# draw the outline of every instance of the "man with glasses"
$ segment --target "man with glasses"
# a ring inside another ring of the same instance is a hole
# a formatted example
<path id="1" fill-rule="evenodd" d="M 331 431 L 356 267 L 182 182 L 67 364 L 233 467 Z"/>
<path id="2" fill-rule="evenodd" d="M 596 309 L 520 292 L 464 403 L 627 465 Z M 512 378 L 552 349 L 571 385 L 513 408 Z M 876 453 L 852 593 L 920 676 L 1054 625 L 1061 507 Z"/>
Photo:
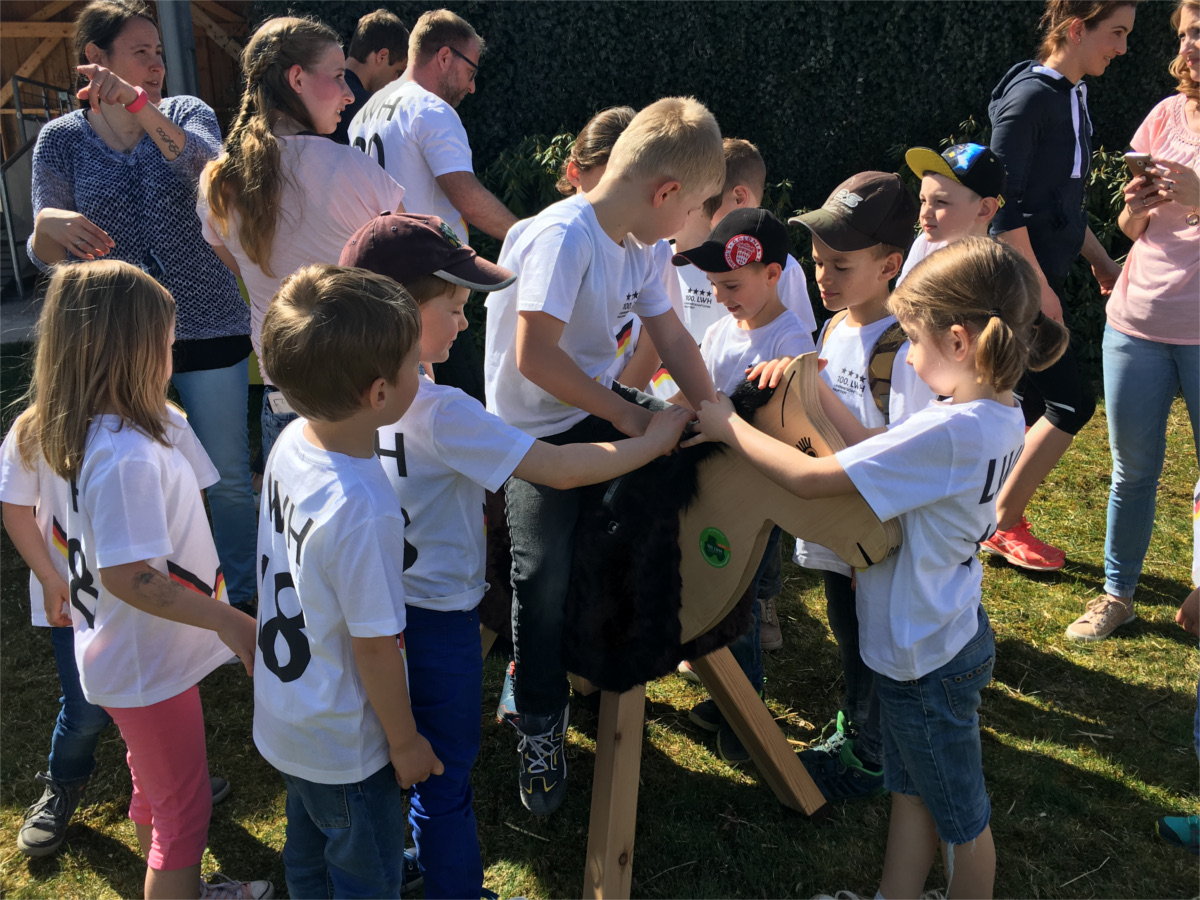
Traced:
<path id="1" fill-rule="evenodd" d="M 437 215 L 450 225 L 463 243 L 469 243 L 467 223 L 498 239 L 502 240 L 517 218 L 475 177 L 467 135 L 455 108 L 468 94 L 473 93 L 484 42 L 469 23 L 446 9 L 425 12 L 416 22 L 409 39 L 407 74 L 399 81 L 375 94 L 352 120 L 349 133 L 352 143 L 376 159 L 406 190 L 404 202 L 407 212 Z"/>

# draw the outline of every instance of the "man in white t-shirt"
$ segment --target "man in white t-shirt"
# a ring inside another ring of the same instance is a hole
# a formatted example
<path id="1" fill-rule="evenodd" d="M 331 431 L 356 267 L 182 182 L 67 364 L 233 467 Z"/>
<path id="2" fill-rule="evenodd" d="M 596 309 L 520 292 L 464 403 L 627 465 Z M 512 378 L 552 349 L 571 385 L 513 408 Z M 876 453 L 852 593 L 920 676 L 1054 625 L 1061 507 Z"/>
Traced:
<path id="1" fill-rule="evenodd" d="M 484 41 L 466 21 L 445 9 L 426 12 L 417 21 L 410 35 L 407 73 L 400 81 L 374 95 L 352 120 L 349 131 L 351 143 L 375 158 L 384 169 L 406 188 L 405 207 L 410 212 L 437 216 L 449 224 L 463 243 L 469 244 L 468 223 L 500 240 L 518 219 L 480 183 L 473 172 L 472 155 L 467 136 L 456 108 L 467 94 L 473 93 Z"/>

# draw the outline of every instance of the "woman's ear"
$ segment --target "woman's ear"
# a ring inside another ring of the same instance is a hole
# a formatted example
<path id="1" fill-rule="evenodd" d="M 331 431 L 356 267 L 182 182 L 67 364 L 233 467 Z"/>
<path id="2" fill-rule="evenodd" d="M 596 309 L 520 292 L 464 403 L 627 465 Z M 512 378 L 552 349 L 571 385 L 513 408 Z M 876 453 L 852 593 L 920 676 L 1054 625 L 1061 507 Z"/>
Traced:
<path id="1" fill-rule="evenodd" d="M 578 164 L 575 160 L 569 160 L 566 166 L 565 175 L 568 182 L 575 187 L 576 191 L 582 191 L 580 179 L 581 170 Z"/>
<path id="2" fill-rule="evenodd" d="M 84 54 L 89 64 L 95 65 L 102 64 L 105 57 L 105 53 L 94 43 L 90 42 L 85 45 Z"/>
<path id="3" fill-rule="evenodd" d="M 302 94 L 305 80 L 305 75 L 302 65 L 296 64 L 288 69 L 287 74 L 287 81 L 294 91 L 298 94 Z"/>

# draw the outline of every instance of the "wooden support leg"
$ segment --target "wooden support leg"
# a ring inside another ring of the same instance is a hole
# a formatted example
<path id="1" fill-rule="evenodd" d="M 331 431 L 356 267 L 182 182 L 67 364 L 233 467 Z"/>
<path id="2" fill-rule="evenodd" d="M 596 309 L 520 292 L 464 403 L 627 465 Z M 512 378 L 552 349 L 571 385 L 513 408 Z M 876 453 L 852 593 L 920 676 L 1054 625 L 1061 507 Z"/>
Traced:
<path id="1" fill-rule="evenodd" d="M 486 626 L 481 624 L 480 626 L 482 658 L 485 660 L 498 636 L 498 634 Z"/>
<path id="2" fill-rule="evenodd" d="M 630 894 L 645 703 L 645 687 L 639 686 L 621 694 L 605 691 L 601 695 L 588 841 L 583 892 L 583 898 L 628 898 Z"/>
<path id="3" fill-rule="evenodd" d="M 690 661 L 724 716 L 750 754 L 759 771 L 781 803 L 820 821 L 829 816 L 830 808 L 783 734 L 737 664 L 728 648 L 722 648 L 706 656 Z"/>

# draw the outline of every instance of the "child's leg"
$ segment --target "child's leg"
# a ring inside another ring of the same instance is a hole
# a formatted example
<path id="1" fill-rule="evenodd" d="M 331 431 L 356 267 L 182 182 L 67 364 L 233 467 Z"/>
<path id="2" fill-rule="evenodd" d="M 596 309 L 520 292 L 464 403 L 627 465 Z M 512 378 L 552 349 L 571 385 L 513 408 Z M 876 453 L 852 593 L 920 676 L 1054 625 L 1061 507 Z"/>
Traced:
<path id="1" fill-rule="evenodd" d="M 61 708 L 53 734 L 49 759 L 49 776 L 58 784 L 69 787 L 80 787 L 90 777 L 95 765 L 94 753 L 100 733 L 111 721 L 107 711 L 86 701 L 82 691 L 74 653 L 74 631 L 70 626 L 50 629 L 59 679 L 62 689 Z"/>
<path id="2" fill-rule="evenodd" d="M 893 792 L 887 845 L 879 893 L 888 900 L 920 897 L 939 846 L 938 836 L 933 818 L 919 797 Z"/>
<path id="3" fill-rule="evenodd" d="M 399 898 L 401 889 L 405 827 L 402 792 L 391 763 L 361 782 L 343 785 L 319 784 L 285 774 L 287 825 L 283 858 L 289 895 L 298 898 Z"/>
<path id="4" fill-rule="evenodd" d="M 200 863 L 206 843 L 212 802 L 205 748 L 204 724 L 198 688 L 194 686 L 183 693 L 148 707 L 107 709 L 125 740 L 133 787 L 129 815 L 138 827 L 138 837 L 147 853 L 146 898 L 183 898 L 200 896 Z"/>
<path id="5" fill-rule="evenodd" d="M 842 711 L 855 728 L 854 749 L 856 755 L 869 769 L 878 770 L 881 766 L 882 751 L 880 746 L 879 709 L 874 672 L 862 661 L 859 642 L 859 625 L 856 603 L 856 594 L 851 577 L 825 570 L 824 575 L 828 620 L 840 652 L 845 688 Z"/>
<path id="6" fill-rule="evenodd" d="M 953 845 L 941 843 L 948 877 L 947 895 L 951 900 L 981 898 L 989 898 L 993 896 L 996 865 L 996 852 L 989 824 L 980 835 L 971 842 Z"/>
<path id="7" fill-rule="evenodd" d="M 424 879 L 424 893 L 427 900 L 481 896 L 483 871 L 476 826 L 470 775 L 479 750 L 481 731 L 479 710 L 482 680 L 482 664 L 478 615 L 476 611 L 436 612 L 408 605 L 405 635 L 411 706 L 417 729 L 430 743 L 445 769 L 443 775 L 436 775 L 413 787 L 409 813 Z"/>

